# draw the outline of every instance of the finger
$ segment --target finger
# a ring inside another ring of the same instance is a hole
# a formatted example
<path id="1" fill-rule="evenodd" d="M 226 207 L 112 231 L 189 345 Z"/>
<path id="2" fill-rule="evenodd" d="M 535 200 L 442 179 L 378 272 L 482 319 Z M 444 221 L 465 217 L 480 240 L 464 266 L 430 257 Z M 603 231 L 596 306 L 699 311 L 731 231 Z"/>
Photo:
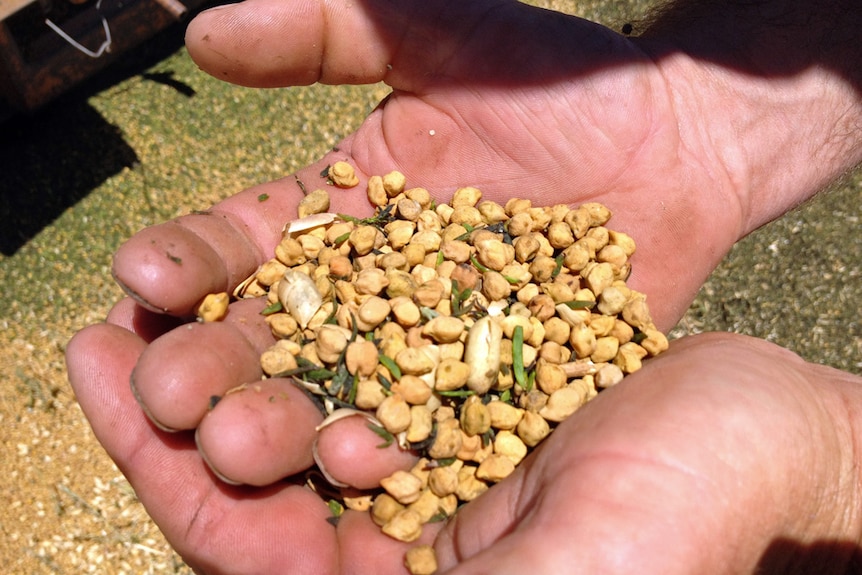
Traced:
<path id="1" fill-rule="evenodd" d="M 239 275 L 246 271 L 245 267 L 228 268 L 228 262 L 252 262 L 261 258 L 248 238 L 239 232 L 238 227 L 214 215 L 193 215 L 147 228 L 137 233 L 133 241 L 124 243 L 116 253 L 112 273 L 124 291 L 143 305 L 155 311 L 184 315 L 189 314 L 199 302 L 202 294 L 224 292 L 240 281 Z M 146 291 L 149 286 L 164 286 L 162 290 Z M 194 285 L 194 289 L 182 288 Z"/>
<path id="2" fill-rule="evenodd" d="M 317 459 L 321 467 L 329 477 L 341 484 L 359 489 L 377 489 L 381 480 L 399 470 L 409 470 L 418 459 L 415 453 L 400 448 L 396 441 L 388 444 L 382 438 L 370 429 L 368 419 L 363 416 L 358 415 L 340 419 L 320 430 L 316 443 Z"/>
<path id="3" fill-rule="evenodd" d="M 106 323 L 122 327 L 136 334 L 148 343 L 182 324 L 182 319 L 160 313 L 155 313 L 140 305 L 133 298 L 127 297 L 117 302 L 108 313 Z"/>
<path id="4" fill-rule="evenodd" d="M 335 531 L 326 519 L 330 512 L 317 495 L 302 487 L 280 485 L 271 489 L 252 492 L 217 484 L 202 461 L 191 437 L 185 434 L 162 434 L 147 421 L 131 393 L 128 382 L 133 367 L 146 346 L 145 342 L 127 330 L 111 325 L 95 325 L 76 334 L 67 347 L 67 360 L 70 380 L 81 408 L 89 420 L 96 436 L 131 484 L 150 514 L 169 540 L 190 566 L 202 573 L 334 573 L 337 564 Z"/>
<path id="5" fill-rule="evenodd" d="M 563 58 L 571 65 L 590 60 L 576 56 L 571 32 L 563 34 L 575 21 L 586 27 L 586 21 L 508 1 L 439 2 L 401 1 L 396 8 L 386 1 L 375 0 L 323 2 L 313 1 L 250 0 L 208 10 L 197 16 L 187 28 L 186 41 L 190 55 L 202 69 L 220 79 L 247 86 L 264 87 L 308 85 L 317 82 L 328 84 L 367 84 L 384 81 L 396 88 L 412 90 L 434 78 L 436 82 L 466 79 L 499 85 L 515 75 L 522 79 L 560 72 L 547 64 Z M 582 51 L 590 39 L 586 38 L 576 45 Z M 506 50 L 500 50 L 500 38 L 506 38 Z M 512 64 L 529 57 L 529 65 Z M 608 45 L 602 53 L 607 59 Z"/>
<path id="6" fill-rule="evenodd" d="M 312 449 L 316 434 L 316 426 L 324 419 L 315 405 L 288 379 L 272 378 L 235 389 L 224 396 L 213 409 L 206 414 L 196 431 L 196 443 L 205 461 L 220 478 L 228 483 L 265 486 L 308 469 L 313 463 Z"/>
<path id="7" fill-rule="evenodd" d="M 271 332 L 260 312 L 265 302 L 261 300 L 242 300 L 231 305 L 226 320 L 219 322 L 203 323 L 193 322 L 173 329 L 151 343 L 143 352 L 131 375 L 131 387 L 142 408 L 156 425 L 165 430 L 195 429 L 207 411 L 213 399 L 242 384 L 257 381 L 262 377 L 260 354 L 272 341 Z"/>
<path id="8" fill-rule="evenodd" d="M 363 183 L 349 190 L 337 190 L 327 183 L 321 172 L 327 165 L 349 157 L 349 148 L 329 154 L 320 161 L 286 178 L 247 189 L 219 203 L 209 211 L 181 217 L 169 222 L 142 230 L 122 245 L 114 256 L 112 273 L 123 289 L 141 305 L 154 311 L 189 317 L 206 294 L 230 291 L 241 281 L 253 273 L 259 264 L 272 257 L 286 223 L 296 218 L 298 205 L 304 190 L 309 192 L 321 187 L 331 190 L 331 211 L 367 215 L 372 210 L 365 197 Z"/>
<path id="9" fill-rule="evenodd" d="M 353 83 L 377 81 L 385 71 L 387 48 L 366 24 L 363 2 L 349 6 L 338 3 L 327 5 L 315 1 L 282 3 L 256 1 L 210 10 L 194 19 L 187 30 L 186 40 L 190 53 L 201 68 L 219 78 L 239 84 L 261 87 L 311 84 L 320 80 L 325 52 L 334 48 L 338 50 L 342 66 L 333 66 L 336 75 L 328 78 L 332 83 L 339 83 L 339 78 L 344 76 L 345 54 L 353 52 Z"/>

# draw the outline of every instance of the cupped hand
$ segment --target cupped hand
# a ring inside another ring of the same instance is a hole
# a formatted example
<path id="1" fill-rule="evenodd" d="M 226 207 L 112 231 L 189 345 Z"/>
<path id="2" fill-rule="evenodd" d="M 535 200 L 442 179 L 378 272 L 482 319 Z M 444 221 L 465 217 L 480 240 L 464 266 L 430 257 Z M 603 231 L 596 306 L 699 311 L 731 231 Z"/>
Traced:
<path id="1" fill-rule="evenodd" d="M 594 400 L 561 425 L 535 455 L 511 477 L 462 510 L 437 538 L 436 547 L 447 573 L 513 573 L 570 573 L 847 573 L 857 571 L 862 520 L 855 420 L 860 403 L 862 378 L 802 361 L 798 356 L 765 341 L 732 334 L 703 334 L 674 342 L 669 352 L 647 363 L 644 368 Z"/>
<path id="2" fill-rule="evenodd" d="M 313 417 L 298 418 L 293 453 L 282 468 L 295 479 L 260 489 L 228 486 L 209 471 L 188 434 L 162 432 L 143 416 L 128 380 L 151 416 L 158 399 L 140 397 L 144 389 L 162 386 L 168 372 L 179 389 L 196 379 L 221 380 L 219 392 L 257 378 L 252 359 L 271 339 L 243 305 L 233 304 L 227 325 L 213 330 L 179 326 L 167 316 L 187 317 L 205 294 L 232 288 L 272 254 L 285 222 L 294 216 L 303 188 L 326 187 L 319 173 L 328 164 L 345 159 L 356 167 L 361 184 L 352 190 L 333 192 L 331 212 L 370 213 L 363 189 L 368 176 L 401 170 L 411 186 L 423 186 L 444 202 L 461 185 L 477 185 L 488 199 L 531 198 L 536 205 L 600 201 L 615 211 L 610 226 L 633 235 L 638 244 L 630 286 L 647 293 L 657 326 L 666 330 L 678 319 L 713 266 L 749 227 L 736 187 L 738 174 L 718 161 L 710 145 L 685 127 L 690 125 L 674 95 L 699 79 L 679 65 L 663 68 L 635 43 L 593 23 L 511 2 L 402 2 L 395 8 L 386 2 L 291 2 L 252 0 L 201 14 L 189 27 L 189 52 L 208 73 L 252 87 L 386 81 L 394 91 L 359 128 L 316 164 L 282 180 L 246 190 L 209 210 L 141 231 L 116 253 L 113 273 L 132 298 L 117 305 L 106 325 L 94 326 L 77 335 L 67 350 L 70 378 L 96 434 L 132 482 L 152 516 L 189 563 L 202 572 L 398 573 L 404 546 L 381 536 L 365 515 L 348 513 L 335 529 L 324 520 L 328 512 L 320 497 L 302 487 L 314 425 Z M 524 517 L 525 508 L 509 507 L 487 536 L 471 539 L 470 533 L 483 533 L 487 516 L 458 519 L 440 540 L 441 559 L 449 566 L 490 546 Z M 494 493 L 536 500 L 550 484 L 538 481 L 541 456 Z M 393 465 L 358 441 L 355 473 L 368 479 Z M 187 424 L 165 423 L 162 428 L 195 427 L 200 417 Z M 230 341 L 231 354 L 216 353 Z M 211 353 L 178 352 L 196 347 Z"/>
<path id="3" fill-rule="evenodd" d="M 340 159 L 356 166 L 361 183 L 350 191 L 331 190 L 332 211 L 371 212 L 364 195 L 367 177 L 396 170 L 406 174 L 408 186 L 425 187 L 438 199 L 446 202 L 457 187 L 471 184 L 481 189 L 485 199 L 529 198 L 537 205 L 601 201 L 615 212 L 610 226 L 630 234 L 638 241 L 631 286 L 647 293 L 659 328 L 668 329 L 682 315 L 707 275 L 741 235 L 752 228 L 740 199 L 741 165 L 724 165 L 719 152 L 732 157 L 735 143 L 713 142 L 693 127 L 703 122 L 700 100 L 711 85 L 695 65 L 685 67 L 676 59 L 653 60 L 635 41 L 588 21 L 510 1 L 456 2 L 401 1 L 396 8 L 384 1 L 330 2 L 251 0 L 205 12 L 191 23 L 186 36 L 189 52 L 202 68 L 218 78 L 253 86 L 387 82 L 393 91 L 352 134 L 316 164 L 281 180 L 249 189 L 215 206 L 208 214 L 194 214 L 144 230 L 119 250 L 113 267 L 116 278 L 142 305 L 176 315 L 188 314 L 206 293 L 231 288 L 272 254 L 285 222 L 295 217 L 301 190 L 327 187 L 320 170 Z"/>
<path id="4" fill-rule="evenodd" d="M 790 572 L 845 573 L 860 538 L 859 478 L 851 418 L 860 406 L 859 378 L 808 363 L 771 344 L 742 336 L 715 334 L 688 337 L 588 404 L 563 424 L 508 478 L 462 509 L 446 526 L 427 526 L 422 541 L 435 544 L 442 572 L 461 573 L 622 573 L 706 573 Z M 366 514 L 347 511 L 336 528 L 326 521 L 329 511 L 321 498 L 292 480 L 261 488 L 233 487 L 216 480 L 203 464 L 190 436 L 161 433 L 144 417 L 126 381 L 146 343 L 124 328 L 111 325 L 84 330 L 70 343 L 70 378 L 98 437 L 130 481 L 154 520 L 188 563 L 200 573 L 360 573 L 375 574 L 402 573 L 405 545 L 382 535 Z"/>

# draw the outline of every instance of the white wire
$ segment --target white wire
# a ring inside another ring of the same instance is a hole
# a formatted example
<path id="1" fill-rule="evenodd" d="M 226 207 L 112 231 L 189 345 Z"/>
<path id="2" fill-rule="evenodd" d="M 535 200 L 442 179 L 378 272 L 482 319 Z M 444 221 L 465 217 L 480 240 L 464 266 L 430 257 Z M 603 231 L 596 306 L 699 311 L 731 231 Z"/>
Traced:
<path id="1" fill-rule="evenodd" d="M 111 32 L 107 21 L 105 17 L 100 15 L 106 39 L 102 44 L 97 51 L 93 51 L 77 42 L 58 26 L 49 19 L 45 18 L 45 23 L 61 37 L 67 41 L 71 45 L 78 50 L 90 57 L 97 58 L 101 56 L 104 52 L 108 51 L 112 43 Z M 101 0 L 98 1 L 95 7 L 97 12 L 100 8 Z"/>

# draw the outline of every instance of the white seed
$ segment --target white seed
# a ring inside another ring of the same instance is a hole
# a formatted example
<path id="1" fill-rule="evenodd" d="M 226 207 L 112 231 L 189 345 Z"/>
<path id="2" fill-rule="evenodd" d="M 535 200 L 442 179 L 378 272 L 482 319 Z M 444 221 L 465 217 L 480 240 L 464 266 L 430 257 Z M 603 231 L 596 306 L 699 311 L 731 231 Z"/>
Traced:
<path id="1" fill-rule="evenodd" d="M 339 357 L 347 346 L 351 334 L 349 330 L 337 325 L 328 324 L 320 327 L 317 331 L 316 338 L 314 342 L 317 356 L 322 361 L 326 363 L 333 364 L 338 361 Z"/>
<path id="2" fill-rule="evenodd" d="M 278 284 L 277 292 L 279 300 L 283 306 L 299 324 L 302 328 L 306 328 L 310 320 L 323 304 L 323 299 L 314 282 L 308 275 L 287 268 Z"/>
<path id="3" fill-rule="evenodd" d="M 624 375 L 622 370 L 616 365 L 610 362 L 600 369 L 595 375 L 595 386 L 601 388 L 606 388 L 615 385 L 623 380 Z"/>
<path id="4" fill-rule="evenodd" d="M 434 442 L 429 449 L 428 454 L 432 459 L 447 459 L 456 456 L 462 447 L 463 439 L 458 420 L 453 418 L 442 421 L 438 421 L 437 432 Z"/>
<path id="5" fill-rule="evenodd" d="M 562 422 L 586 402 L 586 393 L 579 387 L 566 386 L 550 394 L 547 405 L 538 412 L 542 417 L 548 421 L 557 422 Z"/>
<path id="6" fill-rule="evenodd" d="M 459 499 L 469 502 L 488 490 L 488 484 L 478 479 L 476 476 L 477 467 L 470 465 L 465 465 L 458 471 L 459 483 L 456 493 Z"/>
<path id="7" fill-rule="evenodd" d="M 345 356 L 345 363 L 348 370 L 352 375 L 358 374 L 363 377 L 370 377 L 376 370 L 378 363 L 378 353 L 377 346 L 371 341 L 362 339 L 351 342 L 347 345 Z"/>
<path id="8" fill-rule="evenodd" d="M 344 501 L 345 507 L 352 510 L 365 512 L 371 509 L 373 501 L 373 496 L 369 494 L 370 495 L 363 495 L 352 497 L 345 496 Z"/>
<path id="9" fill-rule="evenodd" d="M 511 430 L 516 428 L 523 416 L 523 410 L 503 401 L 492 400 L 486 407 L 490 416 L 490 426 L 499 430 Z"/>
<path id="10" fill-rule="evenodd" d="M 421 375 L 432 372 L 439 362 L 439 352 L 435 346 L 425 345 L 420 347 L 407 347 L 399 352 L 394 359 L 398 366 L 404 374 Z"/>
<path id="11" fill-rule="evenodd" d="M 472 394 L 464 403 L 461 408 L 460 421 L 461 427 L 465 434 L 469 436 L 481 435 L 489 430 L 491 426 L 491 417 L 487 408 L 483 403 L 480 397 Z"/>
<path id="12" fill-rule="evenodd" d="M 500 370 L 501 360 L 501 346 L 503 335 L 501 327 L 489 316 L 484 316 L 475 322 L 469 330 L 464 355 L 465 362 L 470 366 L 470 372 L 467 382 L 467 387 L 478 394 L 485 394 L 494 383 Z"/>
<path id="13" fill-rule="evenodd" d="M 406 184 L 406 179 L 404 175 L 397 171 L 392 171 L 382 177 L 382 184 L 388 196 L 392 198 L 403 192 Z"/>
<path id="14" fill-rule="evenodd" d="M 391 391 L 403 397 L 406 402 L 412 405 L 423 405 L 427 403 L 431 396 L 432 392 L 432 388 L 421 378 L 415 375 L 405 374 L 396 382 L 392 384 Z"/>
<path id="15" fill-rule="evenodd" d="M 294 353 L 283 344 L 283 342 L 287 343 L 287 340 L 280 340 L 261 354 L 260 364 L 265 374 L 272 376 L 289 371 L 297 368 L 298 366 Z"/>
<path id="16" fill-rule="evenodd" d="M 534 447 L 537 445 L 550 434 L 550 428 L 546 420 L 540 415 L 532 411 L 526 411 L 523 418 L 517 427 L 517 434 L 527 446 Z"/>
<path id="17" fill-rule="evenodd" d="M 452 358 L 446 359 L 442 359 L 437 367 L 435 374 L 434 388 L 438 391 L 453 391 L 466 386 L 472 372 L 472 366 L 468 363 Z"/>
<path id="18" fill-rule="evenodd" d="M 382 493 L 373 499 L 371 510 L 371 516 L 374 523 L 381 527 L 390 521 L 397 513 L 406 507 L 400 503 L 387 493 Z"/>
<path id="19" fill-rule="evenodd" d="M 457 317 L 440 315 L 432 319 L 425 324 L 422 329 L 422 333 L 430 337 L 438 343 L 451 343 L 457 341 L 463 333 L 465 328 L 463 320 Z"/>
<path id="20" fill-rule="evenodd" d="M 458 484 L 458 471 L 463 464 L 460 460 L 456 460 L 455 462 L 449 465 L 436 467 L 431 470 L 429 477 L 429 488 L 439 497 L 444 497 L 456 492 Z"/>
<path id="21" fill-rule="evenodd" d="M 410 407 L 410 414 L 411 418 L 409 426 L 407 430 L 406 438 L 408 442 L 414 443 L 422 441 L 430 437 L 433 427 L 433 415 L 430 409 L 424 405 L 414 405 Z"/>
<path id="22" fill-rule="evenodd" d="M 355 404 L 357 408 L 368 410 L 376 410 L 387 396 L 381 383 L 375 379 L 360 379 L 357 383 L 357 387 L 355 400 Z"/>

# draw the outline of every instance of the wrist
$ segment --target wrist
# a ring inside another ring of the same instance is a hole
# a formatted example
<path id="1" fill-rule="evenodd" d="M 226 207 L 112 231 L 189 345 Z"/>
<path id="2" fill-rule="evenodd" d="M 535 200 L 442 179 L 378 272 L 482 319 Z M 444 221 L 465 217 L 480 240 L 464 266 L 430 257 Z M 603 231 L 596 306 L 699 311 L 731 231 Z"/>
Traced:
<path id="1" fill-rule="evenodd" d="M 854 15 L 862 15 L 862 8 L 840 0 L 822 6 L 793 1 L 765 0 L 741 3 L 718 1 L 680 2 L 659 12 L 639 40 L 665 75 L 670 97 L 677 111 L 681 139 L 708 161 L 717 181 L 727 183 L 738 202 L 741 236 L 799 205 L 862 162 L 862 83 L 858 63 L 862 61 L 862 43 L 852 39 Z M 842 43 L 829 36 L 845 32 Z"/>

